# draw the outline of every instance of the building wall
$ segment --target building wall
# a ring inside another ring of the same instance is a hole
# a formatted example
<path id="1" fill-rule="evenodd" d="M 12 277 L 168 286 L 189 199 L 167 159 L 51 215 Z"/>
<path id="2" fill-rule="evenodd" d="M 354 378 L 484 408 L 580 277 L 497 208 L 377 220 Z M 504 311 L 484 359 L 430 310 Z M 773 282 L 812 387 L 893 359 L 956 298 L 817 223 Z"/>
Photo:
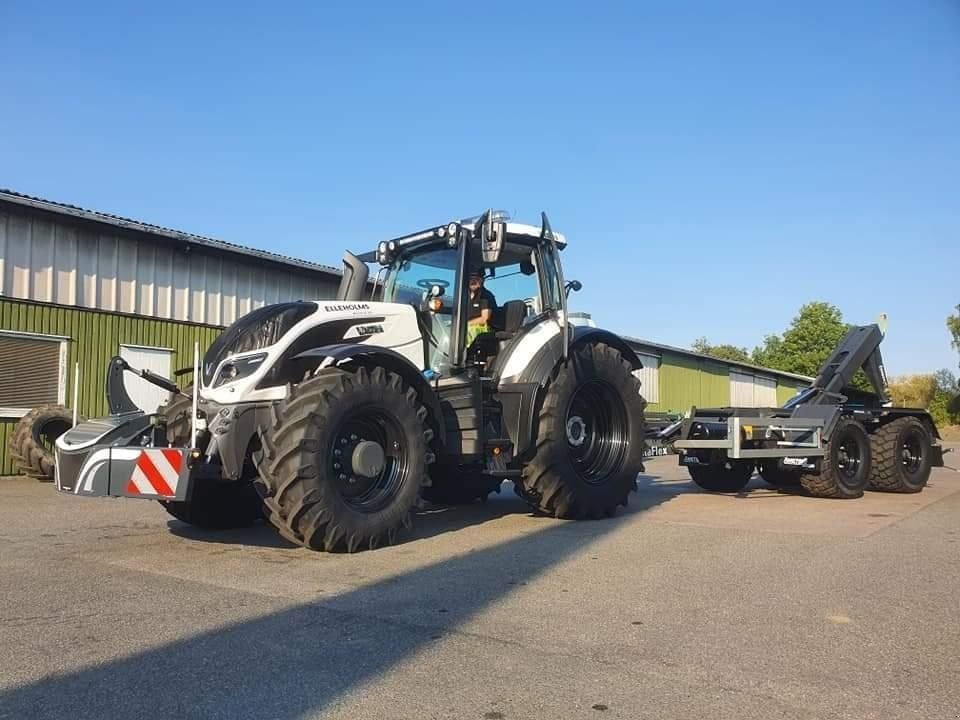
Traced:
<path id="1" fill-rule="evenodd" d="M 168 241 L 153 241 L 147 233 L 125 233 L 106 224 L 83 223 L 18 208 L 0 208 L 0 295 L 12 298 L 211 325 L 227 325 L 249 311 L 268 304 L 287 300 L 333 298 L 340 278 L 331 273 L 315 272 L 207 250 L 184 243 L 175 247 Z"/>
<path id="2" fill-rule="evenodd" d="M 79 361 L 81 373 L 78 398 L 78 412 L 85 417 L 101 416 L 107 414 L 104 382 L 108 363 L 112 356 L 118 354 L 120 343 L 172 349 L 171 367 L 176 368 L 193 366 L 193 342 L 199 342 L 202 353 L 222 329 L 216 327 L 49 305 L 0 299 L 0 329 L 68 337 L 65 405 L 72 406 L 74 363 Z M 8 474 L 13 471 L 8 458 L 7 440 L 18 418 L 0 418 L 0 474 Z"/>

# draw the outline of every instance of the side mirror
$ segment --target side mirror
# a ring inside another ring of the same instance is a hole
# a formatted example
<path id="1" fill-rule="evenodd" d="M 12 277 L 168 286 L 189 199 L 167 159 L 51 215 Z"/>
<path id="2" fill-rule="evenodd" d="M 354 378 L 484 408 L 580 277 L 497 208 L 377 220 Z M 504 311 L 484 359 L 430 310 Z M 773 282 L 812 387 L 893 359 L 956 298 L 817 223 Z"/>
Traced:
<path id="1" fill-rule="evenodd" d="M 582 283 L 577 280 L 572 280 L 567 282 L 565 286 L 565 295 L 568 297 L 571 291 L 575 292 L 579 292 L 582 288 Z"/>
<path id="2" fill-rule="evenodd" d="M 505 223 L 494 219 L 492 210 L 488 210 L 483 216 L 479 224 L 479 231 L 482 260 L 484 264 L 494 265 L 499 258 L 504 241 Z"/>

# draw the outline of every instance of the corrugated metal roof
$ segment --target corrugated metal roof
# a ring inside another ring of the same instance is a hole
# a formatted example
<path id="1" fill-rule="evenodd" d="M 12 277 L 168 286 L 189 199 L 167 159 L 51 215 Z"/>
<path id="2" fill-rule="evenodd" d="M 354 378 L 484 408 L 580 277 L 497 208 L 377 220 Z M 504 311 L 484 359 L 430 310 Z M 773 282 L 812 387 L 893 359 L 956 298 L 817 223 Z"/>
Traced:
<path id="1" fill-rule="evenodd" d="M 712 361 L 718 363 L 774 376 L 780 376 L 810 383 L 814 378 L 785 371 L 773 369 L 750 363 L 717 358 L 712 356 L 687 349 L 623 335 L 622 337 L 630 344 L 645 348 L 689 356 Z"/>
<path id="2" fill-rule="evenodd" d="M 304 270 L 340 276 L 341 271 L 333 267 L 305 260 L 168 228 L 112 214 L 87 209 L 65 203 L 48 200 L 7 189 L 0 188 L 0 200 L 23 206 L 90 221 L 102 223 L 115 227 L 145 233 L 167 239 L 238 255 L 242 255 Z"/>

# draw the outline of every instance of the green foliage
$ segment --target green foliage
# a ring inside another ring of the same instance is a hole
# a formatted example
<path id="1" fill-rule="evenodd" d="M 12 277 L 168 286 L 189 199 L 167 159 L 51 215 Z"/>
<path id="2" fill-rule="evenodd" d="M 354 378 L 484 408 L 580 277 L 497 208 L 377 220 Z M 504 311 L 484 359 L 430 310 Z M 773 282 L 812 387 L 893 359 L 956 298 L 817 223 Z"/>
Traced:
<path id="1" fill-rule="evenodd" d="M 802 306 L 783 335 L 768 335 L 761 346 L 754 349 L 751 360 L 762 366 L 814 377 L 822 364 L 839 343 L 850 327 L 843 322 L 840 310 L 831 304 L 824 302 L 811 302 Z M 854 379 L 853 385 L 859 389 L 873 390 L 861 371 Z"/>
<path id="2" fill-rule="evenodd" d="M 936 424 L 941 427 L 960 423 L 960 414 L 957 407 L 952 407 L 952 401 L 960 390 L 957 380 L 953 373 L 945 368 L 933 374 L 919 374 L 896 378 L 889 383 L 889 390 L 893 404 L 898 407 L 907 407 L 928 409 Z"/>
<path id="3" fill-rule="evenodd" d="M 956 307 L 956 313 L 949 315 L 946 319 L 946 326 L 951 335 L 951 345 L 960 352 L 960 303 Z"/>
<path id="4" fill-rule="evenodd" d="M 708 342 L 707 337 L 700 337 L 694 341 L 691 347 L 696 352 L 720 359 L 724 360 L 740 362 L 752 362 L 747 349 L 728 344 L 712 345 Z"/>
<path id="5" fill-rule="evenodd" d="M 947 369 L 942 369 L 934 375 L 936 382 L 936 390 L 928 408 L 936 424 L 940 427 L 960 424 L 960 385 L 952 372 Z"/>

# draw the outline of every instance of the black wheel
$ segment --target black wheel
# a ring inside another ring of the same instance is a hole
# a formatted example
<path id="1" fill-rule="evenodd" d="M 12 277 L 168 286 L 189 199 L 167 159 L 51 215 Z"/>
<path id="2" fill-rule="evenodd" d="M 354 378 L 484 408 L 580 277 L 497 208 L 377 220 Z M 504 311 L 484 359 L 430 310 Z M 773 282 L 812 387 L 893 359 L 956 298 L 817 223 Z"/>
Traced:
<path id="1" fill-rule="evenodd" d="M 192 489 L 192 496 L 186 501 L 159 501 L 171 516 L 179 520 L 194 526 L 206 529 L 225 529 L 247 527 L 263 517 L 262 502 L 251 480 L 240 480 L 232 482 L 217 482 L 209 480 L 204 482 L 197 482 Z"/>
<path id="2" fill-rule="evenodd" d="M 427 447 L 433 436 L 427 424 L 428 416 L 415 391 L 405 385 L 401 378 L 380 368 L 369 371 L 362 367 L 353 372 L 336 369 L 324 370 L 291 388 L 287 399 L 275 405 L 273 423 L 259 429 L 263 450 L 256 460 L 259 473 L 256 483 L 271 522 L 290 540 L 315 550 L 346 550 L 350 552 L 393 542 L 401 527 L 409 527 L 422 485 L 427 483 L 427 465 L 434 458 Z"/>
<path id="3" fill-rule="evenodd" d="M 482 473 L 479 468 L 458 466 L 451 463 L 437 463 L 430 468 L 431 485 L 422 489 L 423 498 L 430 502 L 440 504 L 465 504 L 479 501 L 484 502 L 492 492 L 499 492 L 503 479 Z"/>
<path id="4" fill-rule="evenodd" d="M 61 405 L 55 404 L 47 404 L 35 408 L 21 418 L 15 427 L 8 444 L 14 465 L 19 472 L 43 480 L 49 480 L 53 478 L 55 462 L 55 442 L 57 438 L 72 427 L 73 419 L 72 411 Z"/>
<path id="5" fill-rule="evenodd" d="M 852 499 L 862 496 L 871 474 L 871 460 L 870 439 L 862 424 L 850 417 L 843 417 L 838 422 L 825 446 L 825 455 L 821 459 L 819 473 L 801 473 L 801 484 L 803 488 L 816 497 Z"/>
<path id="6" fill-rule="evenodd" d="M 688 466 L 689 473 L 694 482 L 700 487 L 711 492 L 732 493 L 740 492 L 748 484 L 753 472 L 753 464 L 748 461 L 734 461 L 731 468 L 727 468 L 724 464 L 704 465 L 694 465 Z"/>
<path id="7" fill-rule="evenodd" d="M 535 450 L 519 481 L 518 494 L 546 514 L 561 518 L 599 517 L 613 515 L 618 505 L 626 505 L 629 493 L 636 488 L 636 477 L 643 467 L 645 402 L 640 395 L 640 383 L 632 374 L 631 366 L 616 349 L 602 343 L 575 348 L 567 364 L 558 367 L 547 388 L 538 418 Z"/>
<path id="8" fill-rule="evenodd" d="M 932 443 L 932 437 L 927 425 L 915 417 L 901 417 L 881 427 L 870 436 L 873 470 L 869 485 L 874 489 L 891 492 L 908 493 L 920 492 L 927 483 L 931 470 L 930 447 Z"/>
<path id="9" fill-rule="evenodd" d="M 759 463 L 757 469 L 763 480 L 773 487 L 800 487 L 800 472 L 797 470 L 789 469 L 780 465 L 776 460 L 764 460 Z"/>

